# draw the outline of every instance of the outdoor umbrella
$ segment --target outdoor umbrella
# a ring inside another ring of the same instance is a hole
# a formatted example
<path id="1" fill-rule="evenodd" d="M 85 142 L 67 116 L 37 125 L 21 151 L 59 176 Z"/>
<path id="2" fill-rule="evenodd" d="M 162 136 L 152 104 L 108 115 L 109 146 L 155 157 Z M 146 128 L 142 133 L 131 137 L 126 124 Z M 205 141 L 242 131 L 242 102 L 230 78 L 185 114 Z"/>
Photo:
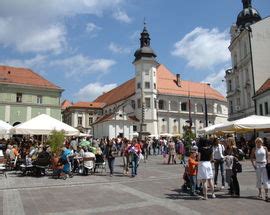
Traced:
<path id="1" fill-rule="evenodd" d="M 1 120 L 0 121 L 0 134 L 3 135 L 9 134 L 9 130 L 14 127 L 9 124 Z"/>
<path id="2" fill-rule="evenodd" d="M 14 128 L 11 126 L 11 125 L 1 120 L 0 121 L 0 135 L 3 136 L 8 135 L 10 132 L 9 133 L 10 129 Z"/>
<path id="3" fill-rule="evenodd" d="M 91 145 L 92 144 L 88 141 L 84 140 L 82 141 L 78 144 L 82 147 L 87 147 Z"/>
<path id="4" fill-rule="evenodd" d="M 80 132 L 76 129 L 46 114 L 42 114 L 38 116 L 18 125 L 11 129 L 11 133 L 16 134 L 21 134 L 42 135 L 50 135 L 52 131 L 56 130 L 57 131 L 63 131 L 67 136 L 78 135 L 79 135 Z"/>
<path id="5" fill-rule="evenodd" d="M 226 131 L 243 132 L 247 132 L 257 130 L 265 130 L 270 129 L 270 117 L 264 116 L 253 115 L 237 120 L 226 123 L 224 125 L 218 126 L 214 129 L 216 131 L 214 132 L 222 131 Z"/>

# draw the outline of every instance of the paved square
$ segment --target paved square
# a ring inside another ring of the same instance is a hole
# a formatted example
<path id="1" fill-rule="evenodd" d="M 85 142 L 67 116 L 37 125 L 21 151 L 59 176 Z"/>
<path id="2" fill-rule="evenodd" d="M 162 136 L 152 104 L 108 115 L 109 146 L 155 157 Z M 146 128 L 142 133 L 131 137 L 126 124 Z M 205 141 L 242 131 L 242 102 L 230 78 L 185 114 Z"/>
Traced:
<path id="1" fill-rule="evenodd" d="M 149 161 L 140 163 L 138 176 L 134 178 L 127 177 L 122 175 L 121 159 L 117 158 L 115 168 L 116 174 L 112 177 L 104 175 L 75 176 L 66 180 L 57 180 L 46 177 L 37 178 L 31 177 L 20 177 L 17 173 L 9 172 L 7 179 L 3 177 L 0 178 L 0 213 L 5 215 L 14 214 L 48 214 L 52 215 L 79 214 L 115 215 L 130 214 L 154 214 L 161 215 L 166 214 L 170 215 L 179 214 L 265 214 L 270 210 L 270 204 L 260 200 L 256 200 L 257 191 L 255 187 L 255 173 L 251 167 L 250 161 L 243 161 L 243 173 L 239 174 L 239 180 L 241 188 L 241 198 L 232 198 L 226 194 L 227 190 L 217 191 L 217 198 L 206 201 L 191 197 L 186 193 L 181 192 L 181 186 L 183 183 L 182 175 L 184 170 L 182 165 L 169 165 L 163 164 L 162 156 L 151 156 Z"/>

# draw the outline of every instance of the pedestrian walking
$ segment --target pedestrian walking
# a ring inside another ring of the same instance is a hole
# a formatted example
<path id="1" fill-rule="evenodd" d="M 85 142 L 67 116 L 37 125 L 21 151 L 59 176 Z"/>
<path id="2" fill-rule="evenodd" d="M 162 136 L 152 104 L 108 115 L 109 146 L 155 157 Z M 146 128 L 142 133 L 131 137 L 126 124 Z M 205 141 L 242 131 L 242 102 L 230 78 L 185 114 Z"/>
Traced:
<path id="1" fill-rule="evenodd" d="M 268 155 L 268 151 L 267 147 L 263 146 L 263 139 L 258 137 L 255 141 L 256 146 L 253 149 L 251 153 L 251 161 L 253 166 L 256 171 L 257 181 L 257 187 L 259 192 L 258 197 L 259 199 L 263 199 L 262 194 L 262 187 L 264 188 L 265 194 L 265 201 L 269 202 L 270 200 L 268 196 L 268 191 L 270 187 L 270 182 L 267 174 L 266 165 L 267 164 L 269 160 Z"/>

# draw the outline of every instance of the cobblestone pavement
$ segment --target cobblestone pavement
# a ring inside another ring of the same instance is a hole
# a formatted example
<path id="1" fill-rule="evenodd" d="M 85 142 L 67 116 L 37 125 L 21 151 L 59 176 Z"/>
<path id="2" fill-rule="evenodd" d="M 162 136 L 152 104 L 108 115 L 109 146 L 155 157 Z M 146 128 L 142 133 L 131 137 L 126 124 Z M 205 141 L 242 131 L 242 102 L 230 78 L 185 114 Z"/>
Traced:
<path id="1" fill-rule="evenodd" d="M 239 174 L 239 180 L 241 188 L 241 198 L 232 198 L 226 194 L 227 188 L 216 192 L 217 198 L 206 201 L 191 197 L 186 193 L 181 192 L 181 186 L 183 182 L 182 176 L 184 171 L 183 165 L 171 165 L 163 164 L 162 156 L 150 156 L 149 160 L 145 163 L 141 162 L 139 168 L 138 176 L 134 178 L 123 176 L 120 157 L 116 161 L 115 174 L 112 178 L 108 174 L 101 174 L 85 176 L 75 176 L 66 180 L 57 179 L 57 180 L 46 177 L 37 178 L 27 176 L 22 178 L 17 174 L 9 171 L 6 178 L 0 175 L 0 214 L 29 214 L 33 215 L 42 214 L 54 215 L 77 214 L 99 214 L 119 215 L 126 214 L 132 215 L 143 214 L 167 215 L 176 214 L 249 214 L 256 215 L 269 213 L 270 209 L 270 203 L 256 199 L 257 191 L 255 187 L 255 173 L 250 164 L 250 161 L 243 161 L 243 173 Z"/>

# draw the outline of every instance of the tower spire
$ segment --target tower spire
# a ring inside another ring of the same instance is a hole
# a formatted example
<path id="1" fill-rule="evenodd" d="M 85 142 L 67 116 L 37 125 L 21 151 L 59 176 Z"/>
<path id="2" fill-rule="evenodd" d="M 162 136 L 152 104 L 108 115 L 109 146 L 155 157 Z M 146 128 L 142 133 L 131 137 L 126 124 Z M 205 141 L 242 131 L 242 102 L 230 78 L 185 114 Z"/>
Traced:
<path id="1" fill-rule="evenodd" d="M 242 0 L 243 8 L 243 9 L 238 15 L 236 24 L 239 30 L 241 31 L 247 27 L 261 20 L 262 19 L 259 13 L 256 9 L 252 7 L 251 0 Z"/>
<path id="2" fill-rule="evenodd" d="M 146 24 L 145 17 L 144 20 L 144 25 L 142 33 L 141 31 L 140 44 L 140 48 L 136 51 L 134 55 L 135 57 L 135 62 L 143 57 L 152 58 L 156 58 L 156 54 L 155 53 L 152 49 L 150 45 L 150 40 L 151 42 L 150 36 L 147 29 Z"/>
<path id="3" fill-rule="evenodd" d="M 251 0 L 242 0 L 243 5 L 243 9 L 247 8 L 252 7 L 251 4 Z"/>

